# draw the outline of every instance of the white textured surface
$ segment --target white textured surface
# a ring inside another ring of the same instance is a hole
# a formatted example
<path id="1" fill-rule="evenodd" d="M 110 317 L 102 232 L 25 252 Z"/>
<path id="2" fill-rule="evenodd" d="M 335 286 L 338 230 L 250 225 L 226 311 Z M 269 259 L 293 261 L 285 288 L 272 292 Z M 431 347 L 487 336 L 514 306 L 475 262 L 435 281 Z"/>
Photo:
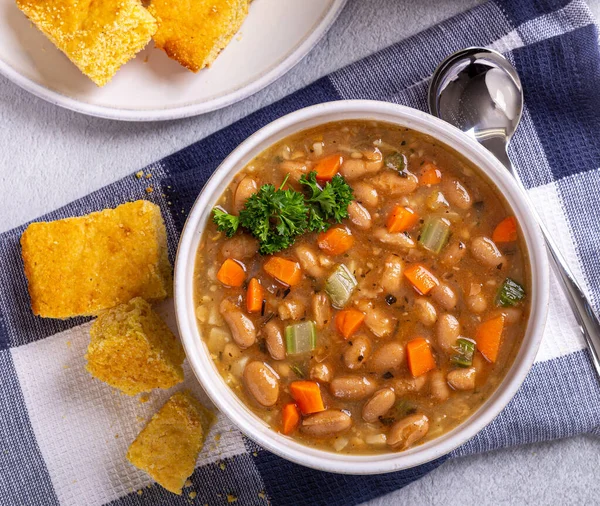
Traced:
<path id="1" fill-rule="evenodd" d="M 4 198 L 0 200 L 0 230 L 6 230 L 86 194 L 194 141 L 279 98 L 329 72 L 423 29 L 476 4 L 480 0 L 459 0 L 410 2 L 406 0 L 349 0 L 347 7 L 329 34 L 298 67 L 262 92 L 232 107 L 196 118 L 164 123 L 129 124 L 89 118 L 59 109 L 29 95 L 0 77 L 0 184 Z M 423 479 L 370 504 L 380 506 L 392 504 L 428 505 L 501 504 L 596 504 L 600 495 L 600 481 L 594 476 L 600 460 L 600 442 L 594 438 L 583 436 L 568 440 L 511 449 L 455 460 L 444 465 Z M 600 0 L 588 0 L 593 12 L 600 18 Z"/>
<path id="2" fill-rule="evenodd" d="M 153 390 L 146 403 L 140 403 L 139 396 L 133 397 L 121 394 L 102 382 L 92 379 L 86 370 L 84 357 L 89 341 L 90 322 L 44 339 L 12 349 L 11 353 L 35 435 L 55 491 L 62 505 L 100 506 L 154 482 L 149 476 L 132 466 L 123 458 L 130 444 L 151 417 L 173 393 L 186 386 L 207 406 L 212 405 L 196 380 L 186 361 L 184 367 L 186 382 L 168 391 Z M 212 427 L 199 458 L 204 464 L 245 453 L 242 437 L 225 416 L 220 414 L 217 423 Z M 163 307 L 162 314 L 174 312 L 172 307 Z M 221 439 L 215 441 L 217 433 Z"/>

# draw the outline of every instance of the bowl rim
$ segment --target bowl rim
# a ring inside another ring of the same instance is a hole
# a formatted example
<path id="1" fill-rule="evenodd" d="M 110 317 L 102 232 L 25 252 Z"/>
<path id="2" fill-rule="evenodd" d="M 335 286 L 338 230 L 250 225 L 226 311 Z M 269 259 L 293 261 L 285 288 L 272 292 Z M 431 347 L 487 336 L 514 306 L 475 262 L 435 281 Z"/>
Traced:
<path id="1" fill-rule="evenodd" d="M 271 122 L 246 139 L 226 157 L 206 183 L 190 211 L 182 232 L 176 256 L 174 282 L 175 312 L 180 335 L 191 368 L 213 403 L 247 436 L 263 447 L 281 457 L 301 465 L 324 471 L 347 474 L 379 474 L 411 468 L 444 456 L 473 437 L 492 421 L 512 399 L 523 382 L 533 363 L 542 339 L 549 299 L 549 278 L 548 259 L 542 236 L 525 199 L 520 198 L 520 190 L 517 183 L 495 157 L 472 138 L 449 124 L 424 112 L 397 104 L 367 100 L 343 100 L 319 104 L 298 110 Z M 519 221 L 528 251 L 531 272 L 532 294 L 531 310 L 525 336 L 513 364 L 491 396 L 468 418 L 450 431 L 423 444 L 403 452 L 365 455 L 348 455 L 313 448 L 302 444 L 271 429 L 236 396 L 219 374 L 200 335 L 196 322 L 193 294 L 195 260 L 198 244 L 214 203 L 237 172 L 267 147 L 291 134 L 322 124 L 351 119 L 395 123 L 430 135 L 457 152 L 479 168 L 503 195 Z"/>

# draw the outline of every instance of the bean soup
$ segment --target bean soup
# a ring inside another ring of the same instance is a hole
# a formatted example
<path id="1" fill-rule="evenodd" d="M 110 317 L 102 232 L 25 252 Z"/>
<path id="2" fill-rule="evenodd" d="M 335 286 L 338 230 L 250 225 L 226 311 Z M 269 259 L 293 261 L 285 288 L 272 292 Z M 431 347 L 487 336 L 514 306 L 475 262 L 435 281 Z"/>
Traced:
<path id="1" fill-rule="evenodd" d="M 381 122 L 349 121 L 326 124 L 288 137 L 259 155 L 237 174 L 221 196 L 199 246 L 195 271 L 196 313 L 200 332 L 223 379 L 251 410 L 275 430 L 311 447 L 352 454 L 402 451 L 441 435 L 467 419 L 495 390 L 510 367 L 524 337 L 529 311 L 530 276 L 527 253 L 512 212 L 498 191 L 478 169 L 445 145 L 413 130 Z"/>

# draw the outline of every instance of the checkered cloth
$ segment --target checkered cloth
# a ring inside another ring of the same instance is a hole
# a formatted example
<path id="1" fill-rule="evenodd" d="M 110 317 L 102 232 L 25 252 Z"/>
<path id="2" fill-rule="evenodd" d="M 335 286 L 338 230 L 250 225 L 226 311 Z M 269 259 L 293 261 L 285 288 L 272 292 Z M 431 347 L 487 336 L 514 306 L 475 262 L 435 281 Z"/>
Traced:
<path id="1" fill-rule="evenodd" d="M 520 391 L 499 417 L 476 437 L 446 457 L 414 469 L 380 476 L 351 477 L 317 472 L 280 459 L 247 440 L 222 414 L 213 428 L 183 497 L 168 493 L 125 460 L 127 448 L 146 421 L 173 392 L 153 392 L 148 403 L 121 395 L 84 372 L 84 359 L 90 323 L 86 318 L 63 321 L 34 318 L 30 310 L 19 245 L 24 226 L 0 235 L 0 505 L 43 505 L 226 504 L 235 496 L 240 504 L 354 504 L 400 488 L 442 464 L 446 459 L 502 447 L 593 432 L 600 434 L 600 385 L 567 304 L 554 278 L 552 282 L 550 310 L 543 343 L 535 364 Z M 524 85 L 526 109 L 510 153 L 540 213 L 598 312 L 600 308 L 600 141 L 600 60 L 597 29 L 583 0 L 500 0 L 482 5 L 322 79 L 304 89 L 145 169 L 151 176 L 150 180 L 128 177 L 42 218 L 46 221 L 90 212 L 146 197 L 160 205 L 168 227 L 171 259 L 186 215 L 207 178 L 229 152 L 258 128 L 291 111 L 324 101 L 356 98 L 386 100 L 425 110 L 428 81 L 435 66 L 451 52 L 469 46 L 487 46 L 501 51 L 515 64 Z M 188 368 L 186 385 L 208 404 L 208 400 Z M 172 304 L 166 301 L 160 309 L 167 318 L 172 318 Z M 150 183 L 155 191 L 148 196 L 144 190 Z M 192 502 L 189 491 L 198 494 Z"/>

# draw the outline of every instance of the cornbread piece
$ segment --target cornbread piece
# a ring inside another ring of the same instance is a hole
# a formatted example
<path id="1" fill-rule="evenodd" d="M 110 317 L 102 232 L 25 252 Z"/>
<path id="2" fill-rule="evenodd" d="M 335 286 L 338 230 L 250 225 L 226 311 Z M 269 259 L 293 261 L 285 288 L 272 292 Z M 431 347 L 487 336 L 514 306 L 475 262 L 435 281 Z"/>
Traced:
<path id="1" fill-rule="evenodd" d="M 144 8 L 139 0 L 16 0 L 17 5 L 42 32 L 87 76 L 99 86 L 105 85 L 122 65 L 134 57 L 136 53 L 146 46 L 157 29 L 156 21 L 150 13 Z"/>
<path id="2" fill-rule="evenodd" d="M 242 24 L 248 12 L 248 0 L 186 0 L 175 2 L 168 0 L 152 0 L 149 10 L 155 17 L 158 23 L 158 30 L 154 36 L 155 45 L 164 50 L 170 58 L 174 59 L 193 72 L 197 72 L 214 61 L 221 50 L 225 48 Z"/>
<path id="3" fill-rule="evenodd" d="M 146 472 L 163 487 L 171 492 L 181 495 L 184 484 L 189 476 L 193 473 L 198 455 L 202 448 L 211 423 L 214 421 L 214 415 L 200 404 L 188 391 L 175 393 L 145 427 L 130 446 L 127 455 L 128 460 L 135 466 Z"/>
<path id="4" fill-rule="evenodd" d="M 166 231 L 159 207 L 147 201 L 142 200 L 121 205 L 115 209 L 96 212 L 86 216 L 31 224 L 21 236 L 22 253 L 33 313 L 42 317 L 59 318 L 88 315 L 93 315 L 139 296 L 149 300 L 161 300 L 172 293 L 172 275 L 167 253 Z"/>
<path id="5" fill-rule="evenodd" d="M 127 303 L 120 305 L 101 314 L 93 324 L 90 331 L 91 338 L 86 355 L 87 362 L 86 369 L 95 377 L 129 395 L 135 395 L 141 392 L 148 392 L 155 388 L 169 388 L 183 381 L 184 374 L 181 366 L 185 357 L 183 349 L 179 341 L 146 301 L 141 298 L 136 298 Z"/>

